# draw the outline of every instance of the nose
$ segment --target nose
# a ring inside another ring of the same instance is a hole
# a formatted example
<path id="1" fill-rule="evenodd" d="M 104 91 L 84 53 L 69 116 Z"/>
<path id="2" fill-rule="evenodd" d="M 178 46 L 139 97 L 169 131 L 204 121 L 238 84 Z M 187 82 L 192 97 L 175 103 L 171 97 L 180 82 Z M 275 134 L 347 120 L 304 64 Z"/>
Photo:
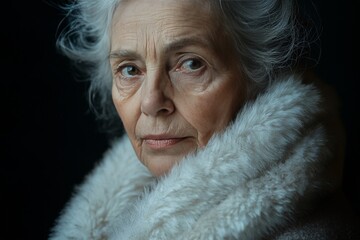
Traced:
<path id="1" fill-rule="evenodd" d="M 165 75 L 153 74 L 152 78 L 149 74 L 148 77 L 145 81 L 142 90 L 141 95 L 142 93 L 141 100 L 141 112 L 146 115 L 155 117 L 161 115 L 165 116 L 170 114 L 174 112 L 175 108 L 173 101 L 171 97 L 171 85 L 169 79 Z"/>

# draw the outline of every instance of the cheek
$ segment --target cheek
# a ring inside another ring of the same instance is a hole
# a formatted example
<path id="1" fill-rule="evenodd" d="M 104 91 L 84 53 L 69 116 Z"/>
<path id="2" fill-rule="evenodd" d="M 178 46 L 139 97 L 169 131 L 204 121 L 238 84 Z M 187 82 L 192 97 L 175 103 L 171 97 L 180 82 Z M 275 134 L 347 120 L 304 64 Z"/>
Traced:
<path id="1" fill-rule="evenodd" d="M 213 104 L 209 102 L 207 97 L 191 96 L 193 97 L 188 97 L 184 98 L 183 104 L 179 104 L 178 110 L 184 118 L 196 131 L 197 143 L 199 147 L 205 146 L 213 134 L 217 129 L 219 120 L 217 116 L 219 115 L 218 111 Z"/>
<path id="2" fill-rule="evenodd" d="M 135 129 L 139 114 L 139 100 L 138 102 L 135 96 L 134 96 L 130 98 L 124 99 L 120 97 L 116 87 L 114 85 L 112 92 L 112 96 L 115 107 L 119 116 L 128 135 L 131 140 L 131 141 L 135 140 Z"/>
<path id="3" fill-rule="evenodd" d="M 141 149 L 140 142 L 137 140 L 135 132 L 136 127 L 140 114 L 140 101 L 137 100 L 136 96 L 132 96 L 131 98 L 124 99 L 120 96 L 116 87 L 114 85 L 112 92 L 112 96 L 115 107 L 124 127 L 124 129 L 126 132 L 138 158 L 141 159 Z"/>
<path id="4" fill-rule="evenodd" d="M 196 129 L 198 136 L 198 142 L 199 146 L 205 146 L 207 143 L 214 133 L 219 132 L 225 129 L 233 118 L 234 118 L 244 102 L 244 92 L 238 84 L 230 84 L 234 81 L 229 81 L 229 84 L 224 84 L 198 95 L 185 98 L 183 106 L 180 110 L 185 119 Z"/>

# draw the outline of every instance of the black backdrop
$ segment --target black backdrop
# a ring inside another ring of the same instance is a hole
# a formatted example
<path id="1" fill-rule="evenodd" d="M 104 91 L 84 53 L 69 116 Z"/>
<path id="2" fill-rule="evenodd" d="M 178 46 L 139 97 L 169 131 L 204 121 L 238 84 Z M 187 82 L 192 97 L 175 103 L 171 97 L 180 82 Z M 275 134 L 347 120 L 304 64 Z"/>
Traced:
<path id="1" fill-rule="evenodd" d="M 88 111 L 85 91 L 87 84 L 74 81 L 68 61 L 55 51 L 55 41 L 57 26 L 63 17 L 57 9 L 44 1 L 27 1 L 15 1 L 2 8 L 1 57 L 1 149 L 1 216 L 3 220 L 1 237 L 7 234 L 13 239 L 47 239 L 50 227 L 68 199 L 75 184 L 79 184 L 108 146 L 105 134 L 100 131 L 92 113 Z M 337 90 L 342 102 L 341 112 L 347 133 L 347 156 L 345 168 L 345 190 L 355 203 L 360 203 L 359 190 L 360 178 L 356 165 L 359 160 L 359 154 L 356 148 L 360 146 L 359 141 L 359 116 L 357 83 L 359 79 L 358 64 L 358 39 L 355 32 L 359 33 L 358 18 L 355 6 L 355 1 L 313 0 L 319 14 L 323 28 L 321 37 L 322 47 L 321 60 L 316 70 L 320 77 L 334 86 Z M 310 0 L 300 1 L 309 4 Z M 355 204 L 357 211 L 360 205 Z M 51 0 L 56 3 L 60 0 Z"/>

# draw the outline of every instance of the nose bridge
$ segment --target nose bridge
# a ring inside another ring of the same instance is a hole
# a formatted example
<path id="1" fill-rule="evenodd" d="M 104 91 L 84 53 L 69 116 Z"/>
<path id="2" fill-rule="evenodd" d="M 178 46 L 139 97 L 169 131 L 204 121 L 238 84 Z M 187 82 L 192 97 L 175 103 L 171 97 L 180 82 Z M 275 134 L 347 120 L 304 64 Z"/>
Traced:
<path id="1" fill-rule="evenodd" d="M 174 109 L 172 101 L 170 94 L 170 89 L 171 87 L 165 71 L 163 71 L 161 67 L 157 66 L 152 66 L 147 69 L 147 76 L 145 80 L 142 88 L 141 97 L 141 110 L 144 114 L 154 116 L 158 115 L 160 113 L 167 113 L 167 114 L 171 113 Z"/>
<path id="2" fill-rule="evenodd" d="M 166 86 L 167 78 L 166 80 L 166 75 L 163 69 L 159 63 L 155 62 L 155 64 L 149 64 L 146 70 L 147 77 L 146 80 L 146 85 L 147 89 L 158 90 L 164 90 Z"/>

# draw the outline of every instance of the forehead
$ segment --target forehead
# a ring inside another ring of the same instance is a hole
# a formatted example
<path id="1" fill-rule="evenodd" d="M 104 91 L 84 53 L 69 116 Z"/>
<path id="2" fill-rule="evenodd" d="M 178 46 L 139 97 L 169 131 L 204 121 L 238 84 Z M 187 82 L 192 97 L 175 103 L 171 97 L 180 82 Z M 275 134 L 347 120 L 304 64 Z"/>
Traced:
<path id="1" fill-rule="evenodd" d="M 203 0 L 124 0 L 115 11 L 112 24 L 112 42 L 130 41 L 135 42 L 142 38 L 148 39 L 152 37 L 158 41 L 160 40 L 167 42 L 185 36 L 189 37 L 193 36 L 197 38 L 211 38 L 216 32 L 217 28 L 217 24 L 214 18 L 214 14 L 211 14 L 210 2 Z"/>

